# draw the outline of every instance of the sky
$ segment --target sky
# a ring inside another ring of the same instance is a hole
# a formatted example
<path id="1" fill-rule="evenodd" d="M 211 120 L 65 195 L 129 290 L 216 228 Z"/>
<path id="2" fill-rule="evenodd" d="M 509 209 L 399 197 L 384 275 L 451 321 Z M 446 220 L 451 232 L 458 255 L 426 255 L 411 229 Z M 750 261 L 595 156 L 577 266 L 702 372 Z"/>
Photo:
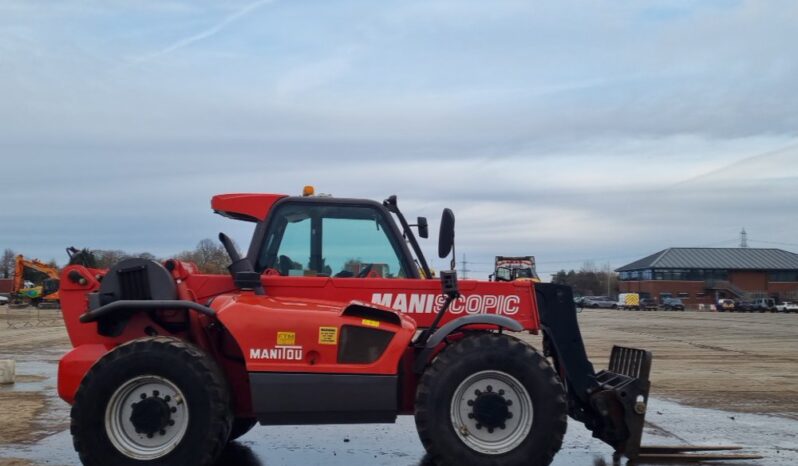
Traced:
<path id="1" fill-rule="evenodd" d="M 433 232 L 422 248 L 433 258 L 441 208 L 451 207 L 456 215 L 458 261 L 466 260 L 470 276 L 487 277 L 495 255 L 535 255 L 542 276 L 591 263 L 614 268 L 670 246 L 737 246 L 741 228 L 747 229 L 750 246 L 798 250 L 798 53 L 798 1 L 761 0 L 409 1 L 261 1 L 3 0 L 0 7 L 0 245 L 40 259 L 66 262 L 65 246 L 147 251 L 166 258 L 224 230 L 245 247 L 253 226 L 211 214 L 211 195 L 229 192 L 301 193 L 304 184 L 339 197 L 383 199 L 394 193 L 407 217 L 428 216 Z"/>

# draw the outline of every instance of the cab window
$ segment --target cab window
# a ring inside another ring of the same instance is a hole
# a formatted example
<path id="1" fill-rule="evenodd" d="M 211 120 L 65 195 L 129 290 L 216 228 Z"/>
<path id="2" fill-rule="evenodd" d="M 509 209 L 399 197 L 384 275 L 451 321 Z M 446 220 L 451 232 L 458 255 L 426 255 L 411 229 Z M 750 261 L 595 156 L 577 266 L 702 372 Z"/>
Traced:
<path id="1" fill-rule="evenodd" d="M 400 244 L 381 213 L 373 207 L 356 206 L 289 204 L 278 207 L 272 216 L 258 260 L 258 268 L 260 272 L 271 269 L 284 276 L 327 276 L 343 278 L 403 278 L 407 276 L 403 262 Z"/>

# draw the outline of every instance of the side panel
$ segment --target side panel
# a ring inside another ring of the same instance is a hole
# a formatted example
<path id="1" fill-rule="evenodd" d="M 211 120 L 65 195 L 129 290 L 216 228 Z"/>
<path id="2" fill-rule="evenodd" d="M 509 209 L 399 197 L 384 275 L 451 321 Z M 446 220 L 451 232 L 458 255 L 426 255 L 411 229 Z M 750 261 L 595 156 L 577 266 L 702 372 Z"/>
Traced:
<path id="1" fill-rule="evenodd" d="M 397 377 L 384 375 L 301 374 L 277 373 L 251 373 L 250 377 L 254 412 L 261 424 L 290 424 L 361 423 L 373 422 L 377 423 L 394 422 L 397 414 Z"/>
<path id="2" fill-rule="evenodd" d="M 242 352 L 248 372 L 290 373 L 396 375 L 399 367 L 399 363 L 415 332 L 415 326 L 410 318 L 398 318 L 396 313 L 386 312 L 394 319 L 382 319 L 378 316 L 343 313 L 349 307 L 340 303 L 306 299 L 276 298 L 243 294 L 221 296 L 212 302 L 219 320 L 235 339 Z"/>
<path id="3" fill-rule="evenodd" d="M 384 305 L 413 318 L 420 328 L 430 326 L 444 298 L 440 293 L 440 284 L 439 280 L 415 279 L 301 277 L 291 277 L 272 275 L 262 275 L 262 281 L 268 296 L 287 298 L 318 299 L 345 303 L 354 300 Z M 442 324 L 466 315 L 485 314 L 503 315 L 519 322 L 525 330 L 534 331 L 541 328 L 533 291 L 534 283 L 526 281 L 502 282 L 490 282 L 470 280 L 460 280 L 459 285 L 463 296 L 454 303 L 443 319 Z M 199 302 L 230 289 L 232 282 L 227 276 L 194 275 L 188 278 L 188 285 L 195 293 Z"/>

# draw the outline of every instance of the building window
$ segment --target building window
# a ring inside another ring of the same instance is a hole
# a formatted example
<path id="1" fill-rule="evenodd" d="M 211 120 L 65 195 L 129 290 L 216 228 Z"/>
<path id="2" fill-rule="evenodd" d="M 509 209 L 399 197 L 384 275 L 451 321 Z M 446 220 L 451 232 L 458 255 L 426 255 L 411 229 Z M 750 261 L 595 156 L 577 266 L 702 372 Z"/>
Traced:
<path id="1" fill-rule="evenodd" d="M 798 271 L 770 271 L 768 274 L 768 280 L 771 282 L 794 282 L 798 281 Z"/>
<path id="2" fill-rule="evenodd" d="M 680 298 L 689 298 L 690 296 L 688 292 L 680 292 L 676 295 Z"/>

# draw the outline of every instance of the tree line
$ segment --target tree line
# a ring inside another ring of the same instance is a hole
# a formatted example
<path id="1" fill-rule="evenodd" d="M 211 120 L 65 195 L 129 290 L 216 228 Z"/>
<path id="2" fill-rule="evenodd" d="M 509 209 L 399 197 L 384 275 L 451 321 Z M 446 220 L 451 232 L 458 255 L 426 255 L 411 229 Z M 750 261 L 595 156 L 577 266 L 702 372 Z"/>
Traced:
<path id="1" fill-rule="evenodd" d="M 223 246 L 210 239 L 202 239 L 194 249 L 183 251 L 171 257 L 179 260 L 195 263 L 202 273 L 219 274 L 226 273 L 230 260 Z M 133 253 L 122 250 L 100 249 L 91 249 L 97 268 L 108 268 L 120 261 L 127 258 L 140 258 L 161 261 L 168 258 L 161 258 L 148 252 Z M 9 278 L 13 276 L 17 252 L 10 248 L 6 248 L 0 259 L 0 278 Z M 52 259 L 47 264 L 58 269 L 56 261 Z"/>
<path id="2" fill-rule="evenodd" d="M 559 271 L 552 276 L 552 283 L 567 285 L 571 287 L 575 296 L 599 296 L 608 295 L 613 296 L 617 294 L 618 290 L 618 275 L 607 268 L 602 270 L 597 267 L 591 262 L 587 262 L 577 271 L 572 269 L 568 271 L 564 269 Z"/>

